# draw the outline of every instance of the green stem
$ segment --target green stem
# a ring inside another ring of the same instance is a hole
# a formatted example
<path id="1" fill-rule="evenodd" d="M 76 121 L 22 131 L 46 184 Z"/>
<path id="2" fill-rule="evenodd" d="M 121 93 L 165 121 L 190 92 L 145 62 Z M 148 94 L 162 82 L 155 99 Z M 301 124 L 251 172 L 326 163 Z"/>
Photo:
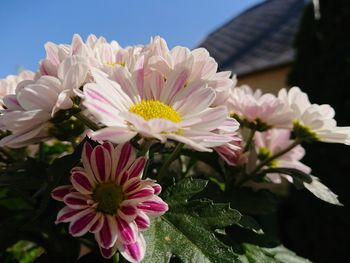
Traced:
<path id="1" fill-rule="evenodd" d="M 118 252 L 114 254 L 112 258 L 113 263 L 120 263 L 120 256 Z"/>
<path id="2" fill-rule="evenodd" d="M 157 177 L 158 181 L 161 181 L 165 175 L 166 171 L 167 173 L 168 168 L 173 161 L 177 158 L 181 151 L 184 145 L 183 143 L 179 143 L 176 147 L 175 149 L 170 155 L 161 168 L 159 172 Z"/>
<path id="3" fill-rule="evenodd" d="M 77 119 L 78 119 L 86 125 L 84 126 L 86 126 L 92 130 L 95 131 L 99 129 L 99 126 L 93 122 L 88 118 L 85 116 L 80 112 L 79 112 L 74 115 Z"/>
<path id="4" fill-rule="evenodd" d="M 237 185 L 240 186 L 247 182 L 248 181 L 255 178 L 256 175 L 262 168 L 270 163 L 275 159 L 276 159 L 288 152 L 301 143 L 301 140 L 297 139 L 296 140 L 283 150 L 275 154 L 261 162 L 251 173 L 244 177 L 241 181 L 237 182 Z"/>
<path id="5" fill-rule="evenodd" d="M 255 127 L 254 129 L 250 129 L 250 132 L 245 145 L 243 152 L 244 153 L 248 151 L 250 147 L 253 140 L 254 136 L 256 132 L 256 131 Z"/>
<path id="6" fill-rule="evenodd" d="M 145 156 L 147 155 L 149 150 L 153 143 L 153 141 L 152 140 L 148 140 L 146 138 L 141 147 L 140 156 Z"/>

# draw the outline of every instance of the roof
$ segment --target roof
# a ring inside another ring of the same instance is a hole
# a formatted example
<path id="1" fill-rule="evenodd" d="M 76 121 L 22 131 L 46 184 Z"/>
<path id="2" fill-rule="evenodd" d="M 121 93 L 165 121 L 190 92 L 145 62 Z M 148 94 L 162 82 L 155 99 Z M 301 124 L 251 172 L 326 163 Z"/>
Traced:
<path id="1" fill-rule="evenodd" d="M 231 20 L 207 36 L 207 37 L 199 46 L 207 49 L 213 57 L 217 60 L 220 70 L 230 70 L 237 74 L 243 75 L 270 68 L 287 64 L 293 61 L 294 52 L 292 45 L 295 35 L 298 29 L 299 19 L 303 9 L 307 1 L 301 0 L 267 0 L 249 9 Z"/>

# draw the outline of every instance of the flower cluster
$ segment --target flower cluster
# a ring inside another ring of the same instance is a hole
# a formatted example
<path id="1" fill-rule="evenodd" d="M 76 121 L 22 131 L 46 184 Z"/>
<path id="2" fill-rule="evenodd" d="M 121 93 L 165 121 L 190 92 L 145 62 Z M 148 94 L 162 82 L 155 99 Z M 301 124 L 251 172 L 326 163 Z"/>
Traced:
<path id="1" fill-rule="evenodd" d="M 227 191 L 242 186 L 261 187 L 265 184 L 278 185 L 285 181 L 293 183 L 303 178 L 305 187 L 323 200 L 340 205 L 337 197 L 315 177 L 309 175 L 312 169 L 300 162 L 306 152 L 300 144 L 317 141 L 350 144 L 350 127 L 338 127 L 334 119 L 335 111 L 328 105 L 311 104 L 306 94 L 296 87 L 280 90 L 277 95 L 254 91 L 249 86 L 236 86 L 238 80 L 228 72 L 218 72 L 218 65 L 205 49 L 200 48 L 192 50 L 179 46 L 169 49 L 164 39 L 155 36 L 147 45 L 121 47 L 116 41 L 108 42 L 103 38 L 90 35 L 85 42 L 78 35 L 74 35 L 72 43 L 63 45 L 49 42 L 45 45 L 46 55 L 36 73 L 26 71 L 0 81 L 0 98 L 1 106 L 0 123 L 1 135 L 0 146 L 4 154 L 39 142 L 42 147 L 49 140 L 65 141 L 78 151 L 77 143 L 84 143 L 80 163 L 71 168 L 69 185 L 55 185 L 51 196 L 65 205 L 58 213 L 56 223 L 69 222 L 69 233 L 75 237 L 93 233 L 103 256 L 110 259 L 118 250 L 129 262 L 140 262 L 146 254 L 146 244 L 143 234 L 151 225 L 151 219 L 163 215 L 168 209 L 168 205 L 159 196 L 164 175 L 171 170 L 170 166 L 178 157 L 180 165 L 176 169 L 180 177 L 190 176 L 204 167 L 191 170 L 198 160 L 210 165 L 217 160 L 213 167 L 224 176 L 211 179 Z M 145 168 L 149 159 L 163 164 L 154 168 L 151 172 Z M 183 147 L 187 148 L 187 154 L 182 154 Z M 203 153 L 190 155 L 190 151 Z M 37 154 L 42 158 L 43 150 Z M 163 157 L 171 151 L 169 158 Z"/>

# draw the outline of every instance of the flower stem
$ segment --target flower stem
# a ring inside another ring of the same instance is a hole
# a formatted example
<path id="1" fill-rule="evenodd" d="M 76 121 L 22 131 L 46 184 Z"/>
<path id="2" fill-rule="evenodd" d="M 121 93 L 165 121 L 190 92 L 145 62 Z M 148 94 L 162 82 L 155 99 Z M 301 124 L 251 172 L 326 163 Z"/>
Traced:
<path id="1" fill-rule="evenodd" d="M 243 150 L 243 153 L 247 152 L 249 149 L 253 140 L 254 136 L 256 132 L 256 129 L 254 128 L 249 130 L 251 131 L 250 132 L 246 142 L 245 146 Z"/>
<path id="2" fill-rule="evenodd" d="M 148 155 L 148 152 L 153 143 L 153 141 L 151 140 L 147 140 L 147 139 L 142 143 L 141 147 L 140 156 L 144 156 Z"/>
<path id="3" fill-rule="evenodd" d="M 297 139 L 296 140 L 283 150 L 275 154 L 261 162 L 253 171 L 237 183 L 237 186 L 241 186 L 242 185 L 248 181 L 255 178 L 256 174 L 266 165 L 267 165 L 272 161 L 277 158 L 278 158 L 288 152 L 301 143 L 301 140 Z"/>
<path id="4" fill-rule="evenodd" d="M 86 125 L 84 126 L 86 126 L 92 130 L 95 131 L 99 129 L 99 126 L 95 123 L 93 122 L 88 118 L 80 112 L 79 112 L 74 115 L 77 119 L 78 119 Z"/>
<path id="5" fill-rule="evenodd" d="M 158 174 L 157 179 L 159 181 L 161 181 L 165 175 L 166 171 L 167 173 L 168 168 L 173 161 L 177 158 L 181 151 L 184 145 L 183 143 L 178 143 L 178 144 L 174 150 L 170 155 L 161 168 Z"/>

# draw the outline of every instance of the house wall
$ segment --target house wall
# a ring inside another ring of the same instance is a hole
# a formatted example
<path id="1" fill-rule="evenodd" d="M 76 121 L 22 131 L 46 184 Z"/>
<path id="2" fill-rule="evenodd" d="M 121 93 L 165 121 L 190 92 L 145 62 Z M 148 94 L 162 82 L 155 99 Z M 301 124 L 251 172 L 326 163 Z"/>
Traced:
<path id="1" fill-rule="evenodd" d="M 264 92 L 268 92 L 276 94 L 280 89 L 284 87 L 289 87 L 286 83 L 288 74 L 292 65 L 287 65 L 262 71 L 253 73 L 246 75 L 241 76 L 237 75 L 238 81 L 238 85 L 242 85 L 244 84 L 248 85 L 254 89 L 260 89 L 264 91 Z"/>

